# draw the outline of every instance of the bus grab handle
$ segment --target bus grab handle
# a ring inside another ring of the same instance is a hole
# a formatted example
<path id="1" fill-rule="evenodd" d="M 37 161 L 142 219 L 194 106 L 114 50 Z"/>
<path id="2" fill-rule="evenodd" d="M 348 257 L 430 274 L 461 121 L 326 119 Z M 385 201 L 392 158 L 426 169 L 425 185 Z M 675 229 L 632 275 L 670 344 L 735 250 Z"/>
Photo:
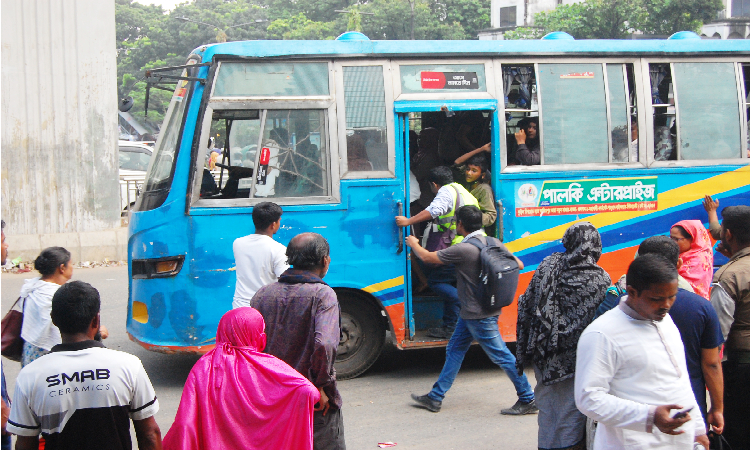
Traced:
<path id="1" fill-rule="evenodd" d="M 401 254 L 403 252 L 404 246 L 404 228 L 402 227 L 398 227 L 398 247 L 397 254 Z M 398 210 L 398 214 L 399 216 L 403 215 L 403 204 L 400 200 L 397 203 Z"/>

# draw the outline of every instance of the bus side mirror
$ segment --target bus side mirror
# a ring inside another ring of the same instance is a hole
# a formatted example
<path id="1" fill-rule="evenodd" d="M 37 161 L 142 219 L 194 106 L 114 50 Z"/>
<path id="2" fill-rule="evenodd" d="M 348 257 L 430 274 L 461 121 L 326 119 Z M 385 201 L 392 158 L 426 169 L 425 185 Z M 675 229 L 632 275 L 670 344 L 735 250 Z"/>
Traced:
<path id="1" fill-rule="evenodd" d="M 133 106 L 134 104 L 132 97 L 124 97 L 119 101 L 118 108 L 120 112 L 126 112 L 130 110 Z"/>

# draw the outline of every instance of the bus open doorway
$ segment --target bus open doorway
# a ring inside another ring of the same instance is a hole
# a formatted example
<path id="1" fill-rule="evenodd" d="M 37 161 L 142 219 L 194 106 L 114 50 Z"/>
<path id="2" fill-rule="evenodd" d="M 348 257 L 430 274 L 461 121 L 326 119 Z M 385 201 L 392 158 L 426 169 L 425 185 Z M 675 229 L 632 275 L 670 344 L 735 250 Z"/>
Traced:
<path id="1" fill-rule="evenodd" d="M 439 165 L 450 168 L 454 182 L 459 183 L 470 190 L 471 186 L 466 177 L 466 161 L 461 161 L 462 157 L 471 153 L 485 157 L 489 169 L 493 163 L 492 153 L 494 107 L 483 109 L 483 105 L 473 105 L 480 109 L 467 109 L 467 104 L 445 104 L 419 110 L 415 104 L 414 109 L 403 113 L 399 122 L 403 126 L 405 166 L 410 173 L 405 191 L 410 194 L 409 217 L 414 217 L 424 210 L 429 209 L 435 198 L 436 192 L 430 180 L 430 172 Z M 450 336 L 434 332 L 443 327 L 444 313 L 447 304 L 432 286 L 435 280 L 443 279 L 443 275 L 436 275 L 437 268 L 423 264 L 407 247 L 409 288 L 410 294 L 405 318 L 409 332 L 401 344 L 402 348 L 437 347 L 445 346 Z M 427 240 L 425 236 L 438 230 L 428 220 L 410 225 L 407 235 L 415 235 L 425 247 Z M 488 229 L 488 234 L 498 236 L 497 226 L 494 222 Z M 488 151 L 478 150 L 486 144 L 490 144 Z M 450 279 L 455 287 L 455 271 Z M 494 206 L 494 197 L 489 203 Z M 398 105 L 405 109 L 407 105 Z M 417 190 L 412 184 L 417 183 Z"/>

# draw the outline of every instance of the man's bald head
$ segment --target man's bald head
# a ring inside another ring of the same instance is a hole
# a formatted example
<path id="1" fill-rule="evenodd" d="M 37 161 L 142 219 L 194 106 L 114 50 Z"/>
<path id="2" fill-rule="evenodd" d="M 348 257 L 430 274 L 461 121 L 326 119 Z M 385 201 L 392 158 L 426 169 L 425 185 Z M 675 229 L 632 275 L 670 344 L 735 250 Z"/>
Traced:
<path id="1" fill-rule="evenodd" d="M 288 264 L 296 269 L 311 270 L 323 268 L 325 265 L 324 259 L 329 256 L 330 250 L 329 244 L 324 237 L 316 233 L 302 233 L 292 238 L 287 248 L 286 255 L 288 259 Z"/>

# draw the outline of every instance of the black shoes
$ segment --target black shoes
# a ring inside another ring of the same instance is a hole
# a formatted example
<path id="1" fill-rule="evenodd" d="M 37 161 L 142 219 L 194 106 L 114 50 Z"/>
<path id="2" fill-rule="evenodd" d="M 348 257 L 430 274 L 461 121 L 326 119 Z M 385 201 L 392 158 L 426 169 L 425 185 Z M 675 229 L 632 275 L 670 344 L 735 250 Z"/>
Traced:
<path id="1" fill-rule="evenodd" d="M 512 407 L 505 409 L 501 410 L 501 414 L 506 415 L 520 415 L 533 414 L 539 411 L 535 404 L 534 400 L 528 403 L 522 403 L 519 399 Z"/>
<path id="2" fill-rule="evenodd" d="M 427 332 L 427 336 L 442 339 L 449 339 L 452 335 L 455 328 L 438 327 L 436 328 L 429 328 Z"/>
<path id="3" fill-rule="evenodd" d="M 524 415 L 537 413 L 539 411 L 534 400 L 528 403 L 522 403 L 519 399 L 512 407 L 501 410 L 501 414 L 506 415 Z M 419 396 L 415 394 L 411 394 L 411 397 L 419 406 L 436 413 L 441 410 L 442 402 L 440 401 L 434 400 L 427 395 Z"/>
<path id="4" fill-rule="evenodd" d="M 426 395 L 418 396 L 414 394 L 411 394 L 411 398 L 420 406 L 432 412 L 439 412 L 441 408 L 442 402 L 440 401 L 434 400 L 430 398 Z"/>

